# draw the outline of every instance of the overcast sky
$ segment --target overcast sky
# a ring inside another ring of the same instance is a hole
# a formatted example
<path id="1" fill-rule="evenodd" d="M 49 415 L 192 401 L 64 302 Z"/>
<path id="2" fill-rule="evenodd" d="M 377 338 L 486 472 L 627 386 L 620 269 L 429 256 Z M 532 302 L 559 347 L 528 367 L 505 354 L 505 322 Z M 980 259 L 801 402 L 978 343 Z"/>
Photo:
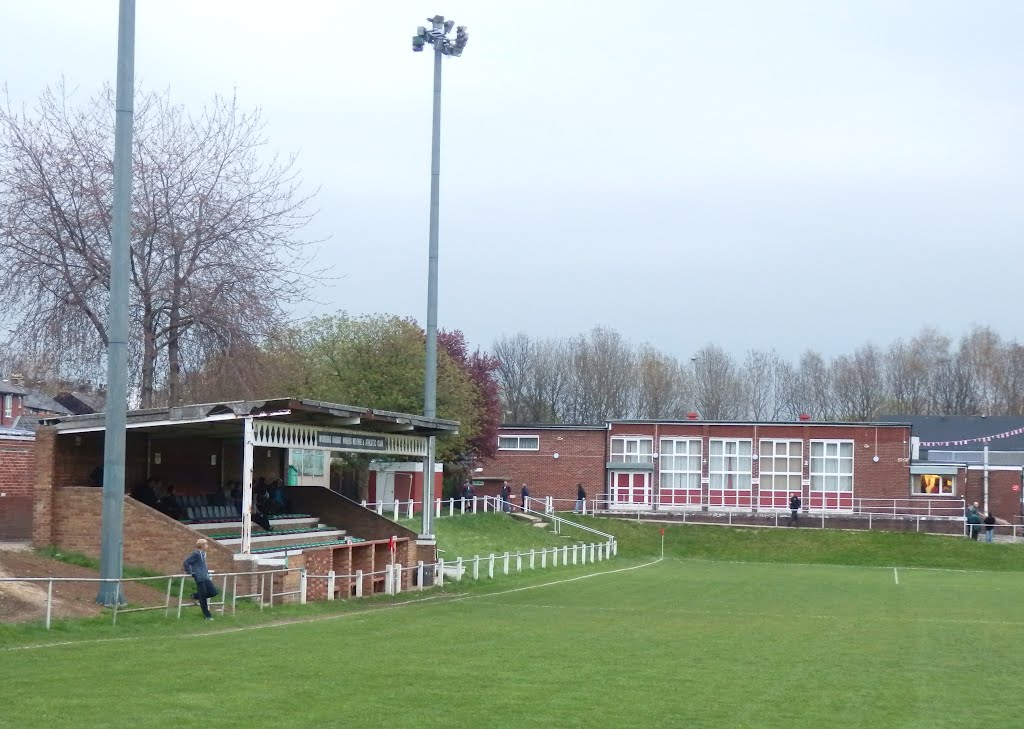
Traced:
<path id="1" fill-rule="evenodd" d="M 682 358 L 711 341 L 740 356 L 747 348 L 775 349 L 790 359 L 808 346 L 834 356 L 869 340 L 881 345 L 930 325 L 955 337 L 974 324 L 989 324 L 1007 339 L 1021 339 L 1021 249 L 1024 197 L 1024 2 L 930 0 L 630 2 L 444 0 L 351 2 L 220 0 L 139 1 L 135 79 L 197 109 L 213 94 L 236 91 L 243 105 L 263 107 L 273 148 L 297 153 L 307 186 L 321 188 L 313 236 L 329 236 L 320 253 L 339 279 L 317 288 L 313 312 L 392 313 L 425 321 L 430 137 L 431 57 L 410 52 L 410 36 L 437 12 L 468 26 L 470 42 L 463 58 L 444 60 L 439 325 L 464 331 L 471 345 L 488 348 L 501 334 L 566 337 L 603 325 Z M 87 94 L 116 75 L 117 0 L 0 0 L 0 69 L 14 103 L 28 103 L 61 77 Z"/>

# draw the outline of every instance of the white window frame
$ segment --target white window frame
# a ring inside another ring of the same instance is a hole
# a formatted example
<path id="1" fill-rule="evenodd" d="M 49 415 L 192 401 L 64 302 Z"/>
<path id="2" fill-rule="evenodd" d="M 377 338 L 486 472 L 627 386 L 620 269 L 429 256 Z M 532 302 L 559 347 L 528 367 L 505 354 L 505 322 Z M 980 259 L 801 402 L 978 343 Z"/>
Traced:
<path id="1" fill-rule="evenodd" d="M 709 442 L 708 459 L 709 489 L 724 491 L 748 491 L 752 489 L 752 470 L 753 440 L 748 438 L 710 438 Z M 722 453 L 718 454 L 714 453 L 716 445 L 722 445 Z M 733 486 L 727 488 L 726 483 L 730 476 L 733 481 Z M 746 453 L 742 453 L 740 448 L 746 445 Z M 730 453 L 729 446 L 734 446 L 734 451 Z M 735 467 L 729 469 L 730 464 Z M 746 485 L 739 485 L 744 481 Z"/>
<path id="2" fill-rule="evenodd" d="M 847 439 L 836 439 L 832 440 L 811 440 L 809 446 L 809 478 L 811 491 L 830 493 L 853 493 L 854 485 L 854 441 Z M 821 455 L 815 455 L 816 446 L 821 446 Z M 843 455 L 844 446 L 848 446 L 849 455 Z M 845 484 L 849 488 L 842 488 Z"/>
<path id="3" fill-rule="evenodd" d="M 498 450 L 509 451 L 539 451 L 539 435 L 498 435 Z M 531 445 L 523 442 L 533 442 Z"/>
<path id="4" fill-rule="evenodd" d="M 13 418 L 13 395 L 9 394 L 4 394 L 3 399 L 3 413 L 5 418 Z"/>
<path id="5" fill-rule="evenodd" d="M 326 474 L 328 455 L 328 451 L 321 449 L 290 449 L 290 465 L 297 469 L 299 477 L 313 478 L 322 479 Z M 307 457 L 313 456 L 312 460 L 319 460 L 319 469 L 312 463 L 308 464 L 313 468 L 307 470 Z"/>
<path id="6" fill-rule="evenodd" d="M 686 438 L 664 437 L 659 440 L 659 489 L 666 491 L 689 490 L 701 490 L 703 446 L 702 438 Z M 679 454 L 676 449 L 681 445 L 685 445 L 686 452 Z M 681 485 L 675 482 L 682 480 Z M 671 452 L 667 452 L 670 446 Z"/>
<path id="7" fill-rule="evenodd" d="M 957 474 L 911 474 L 911 495 L 917 497 L 956 496 L 957 492 Z M 926 476 L 933 476 L 939 478 L 939 490 L 931 493 L 918 490 L 921 485 L 921 479 Z M 951 491 L 946 491 L 942 490 L 945 486 L 947 480 L 951 482 Z"/>
<path id="8" fill-rule="evenodd" d="M 759 491 L 783 492 L 796 493 L 802 492 L 803 462 L 803 441 L 799 439 L 760 439 L 758 448 L 759 486 Z M 786 470 L 775 470 L 777 459 L 785 459 Z M 778 445 L 786 445 L 785 454 L 776 453 Z M 780 488 L 776 485 L 781 481 L 785 484 L 785 488 Z M 793 454 L 793 446 L 797 447 L 797 454 Z M 770 485 L 766 484 L 767 478 Z"/>
<path id="9" fill-rule="evenodd" d="M 653 463 L 653 438 L 644 436 L 616 436 L 611 438 L 611 461 L 615 463 Z"/>

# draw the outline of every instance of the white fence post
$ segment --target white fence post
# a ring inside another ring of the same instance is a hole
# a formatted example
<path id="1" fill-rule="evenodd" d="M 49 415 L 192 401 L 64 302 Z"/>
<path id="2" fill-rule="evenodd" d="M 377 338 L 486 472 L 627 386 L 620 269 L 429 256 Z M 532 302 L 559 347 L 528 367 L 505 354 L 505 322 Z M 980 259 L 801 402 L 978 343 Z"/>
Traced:
<path id="1" fill-rule="evenodd" d="M 300 604 L 306 604 L 307 600 L 307 572 L 305 568 L 300 569 L 300 586 L 299 593 Z"/>
<path id="2" fill-rule="evenodd" d="M 489 557 L 488 571 L 488 575 L 489 579 L 494 579 L 495 556 L 492 552 Z"/>
<path id="3" fill-rule="evenodd" d="M 414 499 L 410 499 L 408 503 L 407 518 L 412 519 L 414 515 L 414 506 L 415 502 Z"/>
<path id="4" fill-rule="evenodd" d="M 562 562 L 563 566 L 568 566 L 568 547 L 566 544 L 562 549 Z"/>
<path id="5" fill-rule="evenodd" d="M 475 496 L 474 496 L 472 500 L 472 513 L 476 514 L 477 512 L 478 514 L 478 504 L 479 498 Z"/>
<path id="6" fill-rule="evenodd" d="M 553 497 L 547 495 L 545 506 L 545 513 L 553 513 L 554 509 L 553 501 Z"/>
<path id="7" fill-rule="evenodd" d="M 473 565 L 473 577 L 474 581 L 479 580 L 479 569 L 480 559 L 479 555 L 475 555 Z"/>
<path id="8" fill-rule="evenodd" d="M 384 591 L 386 595 L 391 595 L 393 588 L 393 565 L 386 564 L 384 574 L 385 578 L 384 583 Z"/>
<path id="9" fill-rule="evenodd" d="M 332 602 L 335 598 L 335 585 L 336 575 L 334 569 L 328 571 L 327 588 L 327 600 Z"/>
<path id="10" fill-rule="evenodd" d="M 424 564 L 422 560 L 417 562 L 416 583 L 420 590 L 424 589 Z"/>
<path id="11" fill-rule="evenodd" d="M 362 500 L 360 503 L 362 507 L 367 508 L 367 502 L 366 500 Z"/>
<path id="12" fill-rule="evenodd" d="M 437 564 L 436 568 L 435 583 L 438 587 L 443 587 L 444 581 L 444 560 L 440 559 Z"/>
<path id="13" fill-rule="evenodd" d="M 459 557 L 456 562 L 456 581 L 461 581 L 464 571 L 463 558 Z"/>
<path id="14" fill-rule="evenodd" d="M 355 597 L 360 598 L 363 596 L 363 574 L 361 570 L 357 570 L 355 574 L 356 579 L 355 588 Z"/>
<path id="15" fill-rule="evenodd" d="M 556 546 L 552 551 L 552 566 L 553 568 L 558 566 L 558 559 L 559 551 Z"/>
<path id="16" fill-rule="evenodd" d="M 516 558 L 516 572 L 521 574 L 522 570 L 522 557 L 521 553 L 517 549 Z"/>
<path id="17" fill-rule="evenodd" d="M 395 563 L 393 571 L 393 575 L 395 579 L 393 594 L 400 594 L 402 590 L 402 579 L 403 569 L 401 564 Z"/>
<path id="18" fill-rule="evenodd" d="M 48 582 L 46 605 L 45 627 L 48 631 L 51 626 L 52 608 L 53 586 L 53 581 L 51 578 Z M 179 609 L 179 616 L 180 614 L 180 607 Z"/>
<path id="19" fill-rule="evenodd" d="M 393 520 L 397 521 L 399 519 L 399 515 L 400 503 L 396 500 L 393 505 Z"/>
<path id="20" fill-rule="evenodd" d="M 535 550 L 531 548 L 529 555 L 529 566 L 531 570 L 535 569 Z"/>
<path id="21" fill-rule="evenodd" d="M 541 566 L 540 564 L 541 569 L 545 569 L 547 565 L 547 552 L 546 548 L 541 550 Z"/>
<path id="22" fill-rule="evenodd" d="M 596 560 L 596 545 L 591 543 L 590 548 L 590 562 L 595 564 Z"/>
<path id="23" fill-rule="evenodd" d="M 507 551 L 504 553 L 503 566 L 503 571 L 504 575 L 508 576 L 510 569 L 510 555 Z"/>
<path id="24" fill-rule="evenodd" d="M 575 543 L 572 548 L 572 563 L 574 566 L 577 565 L 577 546 Z"/>

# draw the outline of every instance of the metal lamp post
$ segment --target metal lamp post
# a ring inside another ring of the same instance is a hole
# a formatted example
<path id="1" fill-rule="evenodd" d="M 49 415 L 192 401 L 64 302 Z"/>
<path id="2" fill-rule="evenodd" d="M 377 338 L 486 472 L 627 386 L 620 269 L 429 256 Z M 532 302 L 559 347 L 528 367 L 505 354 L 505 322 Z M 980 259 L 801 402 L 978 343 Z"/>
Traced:
<path id="1" fill-rule="evenodd" d="M 131 210 L 135 24 L 135 0 L 120 0 L 117 62 L 113 208 L 111 236 L 107 371 L 107 399 L 105 409 L 102 528 L 101 541 L 100 578 L 119 581 L 122 577 L 127 393 L 127 350 L 129 309 Z M 101 582 L 96 602 L 105 605 L 124 603 L 120 582 Z"/>
<path id="2" fill-rule="evenodd" d="M 460 57 L 469 39 L 465 26 L 458 26 L 454 40 L 449 38 L 455 22 L 438 15 L 428 19 L 431 27 L 420 26 L 412 40 L 412 51 L 421 52 L 429 45 L 434 48 L 432 135 L 429 238 L 428 273 L 428 304 L 426 334 L 426 359 L 424 393 L 424 417 L 436 418 L 438 268 L 440 140 L 441 69 L 443 56 Z M 428 440 L 427 454 L 424 461 L 422 531 L 419 536 L 421 541 L 433 541 L 432 513 L 434 484 L 435 439 L 432 435 Z"/>

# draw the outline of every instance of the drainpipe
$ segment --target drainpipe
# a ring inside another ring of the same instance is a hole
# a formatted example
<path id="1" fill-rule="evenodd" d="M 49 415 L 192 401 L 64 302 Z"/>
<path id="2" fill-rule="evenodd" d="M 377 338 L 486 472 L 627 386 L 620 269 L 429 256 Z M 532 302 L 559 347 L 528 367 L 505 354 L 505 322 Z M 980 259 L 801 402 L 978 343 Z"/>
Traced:
<path id="1" fill-rule="evenodd" d="M 983 505 L 984 513 L 988 514 L 989 508 L 989 448 L 986 443 L 983 450 Z"/>

